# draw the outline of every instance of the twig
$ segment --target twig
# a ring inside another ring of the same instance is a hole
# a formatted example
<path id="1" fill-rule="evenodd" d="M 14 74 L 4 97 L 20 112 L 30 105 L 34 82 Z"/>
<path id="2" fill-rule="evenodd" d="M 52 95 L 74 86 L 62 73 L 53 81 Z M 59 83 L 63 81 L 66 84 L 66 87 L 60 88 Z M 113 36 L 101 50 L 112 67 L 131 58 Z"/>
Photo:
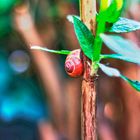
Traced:
<path id="1" fill-rule="evenodd" d="M 83 56 L 83 59 L 85 70 L 83 78 L 82 87 L 82 96 L 81 103 L 82 109 L 81 109 L 82 129 L 82 139 L 85 140 L 95 140 L 97 139 L 96 126 L 96 97 L 95 84 L 97 77 L 96 75 L 92 76 L 90 74 L 91 70 L 91 66 L 88 64 L 91 64 L 90 60 L 87 57 Z M 80 15 L 82 20 L 93 33 L 94 34 L 95 34 L 96 24 L 96 0 L 80 0 Z"/>

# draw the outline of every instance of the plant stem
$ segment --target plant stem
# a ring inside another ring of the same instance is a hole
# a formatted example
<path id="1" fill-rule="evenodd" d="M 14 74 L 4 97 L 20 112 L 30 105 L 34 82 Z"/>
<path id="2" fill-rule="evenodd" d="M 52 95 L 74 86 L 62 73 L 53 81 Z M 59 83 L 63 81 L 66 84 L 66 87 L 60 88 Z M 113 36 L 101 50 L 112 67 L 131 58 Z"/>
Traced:
<path id="1" fill-rule="evenodd" d="M 83 59 L 85 71 L 84 72 L 82 84 L 82 89 L 81 106 L 81 117 L 82 123 L 81 121 L 82 136 L 82 140 L 97 140 L 96 125 L 96 98 L 95 83 L 97 76 L 96 74 L 93 76 L 90 75 L 91 71 L 91 65 L 88 65 L 92 63 L 91 62 L 85 55 L 83 55 Z M 82 20 L 86 25 L 92 32 L 95 36 L 96 22 L 96 0 L 80 0 L 80 15 Z"/>
<path id="2" fill-rule="evenodd" d="M 98 64 L 100 60 L 100 56 L 102 47 L 102 39 L 100 37 L 100 33 L 103 33 L 105 29 L 105 22 L 103 21 L 99 21 L 98 25 L 97 26 L 97 30 L 94 42 L 93 49 L 93 57 L 92 62 L 91 75 L 93 75 L 97 73 L 98 69 Z"/>
<path id="3" fill-rule="evenodd" d="M 100 61 L 100 57 L 102 46 L 102 39 L 100 38 L 100 34 L 104 32 L 105 28 L 105 22 L 101 20 L 98 22 L 97 30 L 94 43 L 93 56 L 93 60 L 91 61 L 99 63 L 98 62 Z"/>

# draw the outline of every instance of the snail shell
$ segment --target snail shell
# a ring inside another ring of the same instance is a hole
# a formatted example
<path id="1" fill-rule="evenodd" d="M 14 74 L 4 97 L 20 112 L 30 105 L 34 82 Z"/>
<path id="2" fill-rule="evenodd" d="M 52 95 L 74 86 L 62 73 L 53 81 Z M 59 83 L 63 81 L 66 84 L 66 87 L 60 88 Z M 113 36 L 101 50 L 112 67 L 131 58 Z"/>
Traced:
<path id="1" fill-rule="evenodd" d="M 82 75 L 84 66 L 83 67 L 83 63 L 81 57 L 81 50 L 79 49 L 77 49 L 73 51 L 67 56 L 65 63 L 65 70 L 69 76 L 70 75 L 72 77 L 77 77 L 81 75 Z"/>

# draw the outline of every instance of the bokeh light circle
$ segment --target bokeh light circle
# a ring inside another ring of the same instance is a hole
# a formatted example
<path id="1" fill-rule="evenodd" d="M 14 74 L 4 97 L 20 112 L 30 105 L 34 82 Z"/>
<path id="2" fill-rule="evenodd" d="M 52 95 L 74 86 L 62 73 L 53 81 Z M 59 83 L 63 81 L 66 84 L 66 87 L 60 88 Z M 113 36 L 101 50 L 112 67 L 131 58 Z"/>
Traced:
<path id="1" fill-rule="evenodd" d="M 9 57 L 9 63 L 13 70 L 18 73 L 22 73 L 26 71 L 28 68 L 30 63 L 30 59 L 29 56 L 25 51 L 21 50 L 17 50 L 13 52 L 12 52 L 10 56 Z"/>

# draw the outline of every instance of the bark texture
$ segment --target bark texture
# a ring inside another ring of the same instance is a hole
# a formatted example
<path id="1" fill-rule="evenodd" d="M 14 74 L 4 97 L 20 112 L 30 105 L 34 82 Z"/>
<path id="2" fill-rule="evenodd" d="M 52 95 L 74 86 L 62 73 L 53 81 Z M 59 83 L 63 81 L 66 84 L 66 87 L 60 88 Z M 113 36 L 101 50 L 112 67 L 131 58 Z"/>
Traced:
<path id="1" fill-rule="evenodd" d="M 95 83 L 97 78 L 96 74 L 95 76 L 92 76 L 90 75 L 91 71 L 91 62 L 87 57 L 83 55 L 83 59 L 85 71 L 84 72 L 82 84 L 82 94 L 81 105 L 82 109 L 81 110 L 81 117 L 82 123 L 81 121 L 82 135 L 82 140 L 95 140 L 97 139 L 96 126 L 96 98 Z M 86 25 L 92 32 L 94 34 L 95 34 L 96 22 L 96 0 L 81 0 L 80 3 L 80 15 L 82 20 Z"/>
<path id="2" fill-rule="evenodd" d="M 85 70 L 85 71 L 82 83 L 82 99 L 81 103 L 82 107 L 81 113 L 82 117 L 81 115 L 82 121 L 82 139 L 85 140 L 95 140 L 97 139 L 96 128 L 96 98 L 95 83 L 97 78 L 96 76 L 92 77 L 90 75 L 90 66 L 88 64 L 89 60 L 84 56 Z"/>

